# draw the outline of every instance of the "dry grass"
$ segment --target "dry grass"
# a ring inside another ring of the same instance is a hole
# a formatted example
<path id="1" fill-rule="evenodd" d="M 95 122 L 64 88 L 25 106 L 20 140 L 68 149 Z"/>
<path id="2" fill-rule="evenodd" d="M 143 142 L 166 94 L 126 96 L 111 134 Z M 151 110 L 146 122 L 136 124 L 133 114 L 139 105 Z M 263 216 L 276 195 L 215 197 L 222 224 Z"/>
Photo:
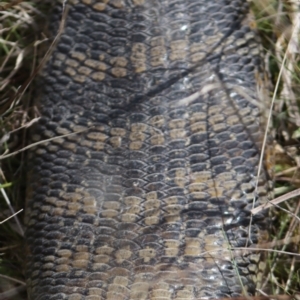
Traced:
<path id="1" fill-rule="evenodd" d="M 299 168 L 300 164 L 299 146 L 300 126 L 299 104 L 300 90 L 299 29 L 300 11 L 298 0 L 289 1 L 285 0 L 254 0 L 254 6 L 258 27 L 262 35 L 267 54 L 267 61 L 274 90 L 278 81 L 277 90 L 274 94 L 274 107 L 272 119 L 274 124 L 276 140 L 275 150 L 276 154 L 275 193 L 276 197 L 282 197 L 275 204 L 280 207 L 274 210 L 272 228 L 272 242 L 262 245 L 269 252 L 268 259 L 269 272 L 265 279 L 264 285 L 269 286 L 269 295 L 278 295 L 273 299 L 290 299 L 298 297 L 300 289 L 300 250 L 299 191 L 293 193 L 291 198 L 287 192 L 300 188 Z M 0 40 L 0 130 L 0 144 L 1 154 L 8 154 L 26 147 L 26 129 L 37 114 L 28 108 L 32 94 L 31 88 L 28 84 L 28 78 L 34 75 L 38 67 L 37 60 L 38 46 L 43 42 L 44 38 L 36 20 L 43 16 L 40 10 L 42 5 L 37 6 L 31 3 L 20 0 L 0 2 L 1 33 Z M 23 270 L 24 255 L 23 250 L 23 211 L 19 215 L 0 223 L 0 300 L 8 299 L 27 300 Z M 24 153 L 22 152 L 3 161 L 0 172 L 1 187 L 0 210 L 0 221 L 4 220 L 24 207 L 24 199 L 26 164 Z M 262 297 L 256 297 L 255 299 L 269 299 Z"/>
<path id="2" fill-rule="evenodd" d="M 32 96 L 31 87 L 24 89 L 25 83 L 35 72 L 37 65 L 37 57 L 38 47 L 44 38 L 38 24 L 38 20 L 46 17 L 37 8 L 36 3 L 21 1 L 8 1 L 0 2 L 0 111 L 0 145 L 1 155 L 22 149 L 26 144 L 26 130 L 36 113 L 29 109 Z M 22 210 L 25 204 L 25 185 L 26 161 L 24 152 L 5 160 L 1 161 L 0 180 L 1 195 L 0 202 L 0 299 L 10 299 L 23 300 L 27 299 L 26 288 L 23 271 L 24 270 L 23 219 L 24 215 Z M 14 215 L 16 210 L 20 214 Z M 8 217 L 12 218 L 4 222 Z"/>
<path id="3" fill-rule="evenodd" d="M 300 204 L 299 199 L 300 189 L 288 194 L 288 192 L 300 188 L 299 171 L 299 133 L 300 117 L 299 113 L 300 97 L 300 74 L 299 70 L 300 64 L 299 48 L 300 30 L 300 9 L 298 1 L 279 1 L 265 0 L 263 1 L 255 1 L 255 8 L 257 13 L 258 27 L 262 34 L 264 45 L 267 50 L 267 63 L 269 67 L 270 75 L 274 87 L 273 92 L 274 105 L 273 112 L 274 131 L 276 139 L 275 153 L 276 157 L 275 168 L 275 193 L 276 199 L 272 202 L 277 209 L 273 209 L 272 242 L 267 247 L 273 249 L 268 256 L 269 272 L 264 284 L 270 286 L 272 295 L 297 295 L 300 290 L 300 225 L 299 212 Z"/>

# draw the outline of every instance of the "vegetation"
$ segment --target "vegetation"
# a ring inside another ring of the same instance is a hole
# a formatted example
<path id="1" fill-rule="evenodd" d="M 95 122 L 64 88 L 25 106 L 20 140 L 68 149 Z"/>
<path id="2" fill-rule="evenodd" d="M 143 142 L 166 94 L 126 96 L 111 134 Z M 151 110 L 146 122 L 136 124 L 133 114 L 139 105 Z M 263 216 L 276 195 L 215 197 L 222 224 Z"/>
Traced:
<path id="1" fill-rule="evenodd" d="M 300 216 L 299 211 L 300 207 L 299 196 L 300 192 L 299 147 L 299 137 L 300 117 L 299 113 L 300 101 L 300 58 L 299 54 L 300 30 L 300 9 L 298 1 L 285 1 L 265 0 L 263 1 L 254 1 L 253 9 L 256 14 L 257 26 L 261 34 L 266 53 L 268 67 L 273 90 L 272 96 L 274 100 L 272 116 L 275 140 L 275 197 L 281 196 L 284 201 L 273 212 L 272 242 L 268 248 L 279 252 L 269 252 L 268 263 L 270 271 L 266 279 L 271 288 L 270 293 L 274 295 L 299 295 L 300 287 Z M 286 193 L 295 189 L 293 199 Z M 294 253 L 298 255 L 292 255 L 287 253 Z"/>
<path id="2" fill-rule="evenodd" d="M 27 300 L 26 287 L 23 274 L 25 257 L 23 236 L 24 232 L 24 212 L 20 211 L 25 207 L 26 156 L 23 152 L 3 160 L 3 155 L 10 154 L 23 148 L 27 143 L 26 130 L 35 118 L 37 113 L 32 106 L 30 102 L 32 98 L 32 86 L 25 87 L 29 82 L 29 78 L 33 77 L 37 64 L 38 58 L 37 54 L 45 42 L 41 20 L 47 18 L 41 11 L 46 8 L 44 3 L 7 0 L 0 3 L 0 106 L 0 192 L 0 299 Z M 4 221 L 10 216 L 10 220 Z M 13 217 L 16 212 L 20 212 Z"/>

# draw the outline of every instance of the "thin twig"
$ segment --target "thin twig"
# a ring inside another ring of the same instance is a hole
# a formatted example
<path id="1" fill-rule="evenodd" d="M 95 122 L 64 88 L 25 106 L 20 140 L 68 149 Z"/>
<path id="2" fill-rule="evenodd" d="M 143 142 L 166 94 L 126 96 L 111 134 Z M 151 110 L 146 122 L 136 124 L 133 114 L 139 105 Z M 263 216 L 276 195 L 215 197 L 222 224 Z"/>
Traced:
<path id="1" fill-rule="evenodd" d="M 13 278 L 12 277 L 1 274 L 0 273 L 0 278 L 1 278 L 12 281 L 16 283 L 20 284 L 24 286 L 26 286 L 26 283 L 20 280 Z"/>
<path id="2" fill-rule="evenodd" d="M 14 214 L 2 221 L 0 221 L 0 225 L 4 223 L 18 214 L 24 210 L 22 209 L 18 210 L 20 211 L 14 213 Z"/>
<path id="3" fill-rule="evenodd" d="M 292 198 L 300 195 L 300 189 L 298 189 L 284 195 L 277 198 L 268 202 L 267 204 L 263 204 L 257 207 L 252 209 L 251 212 L 254 215 L 262 211 L 263 210 L 267 209 L 271 207 L 276 206 L 280 203 L 290 199 Z"/>
<path id="4" fill-rule="evenodd" d="M 51 138 L 47 139 L 37 142 L 31 144 L 19 150 L 12 152 L 12 153 L 0 156 L 0 161 L 7 158 L 15 155 L 22 152 L 27 150 L 38 145 L 52 141 L 56 139 L 63 138 L 68 136 L 73 135 L 80 133 L 81 133 L 88 130 L 93 127 L 88 127 L 90 128 L 84 129 L 79 131 L 66 134 Z"/>
<path id="5" fill-rule="evenodd" d="M 21 211 L 15 212 L 15 211 L 11 204 L 9 199 L 4 189 L 5 188 L 2 188 L 0 189 L 3 196 L 12 214 L 13 215 L 9 217 L 5 220 L 1 222 L 0 221 L 0 225 L 6 221 L 13 217 L 14 218 L 19 230 L 19 232 L 23 237 L 24 235 L 24 231 L 18 218 L 17 219 L 17 214 L 21 212 L 23 209 L 19 210 Z"/>

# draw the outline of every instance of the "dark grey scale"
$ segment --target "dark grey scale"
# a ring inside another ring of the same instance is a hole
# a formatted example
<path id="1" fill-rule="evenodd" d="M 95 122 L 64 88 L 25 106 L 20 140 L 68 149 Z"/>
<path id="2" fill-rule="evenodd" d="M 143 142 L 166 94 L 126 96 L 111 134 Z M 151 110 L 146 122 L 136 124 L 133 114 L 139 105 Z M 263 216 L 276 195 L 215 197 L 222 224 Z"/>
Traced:
<path id="1" fill-rule="evenodd" d="M 147 184 L 144 187 L 146 192 L 157 191 L 163 191 L 169 187 L 165 184 L 160 182 L 151 182 Z"/>

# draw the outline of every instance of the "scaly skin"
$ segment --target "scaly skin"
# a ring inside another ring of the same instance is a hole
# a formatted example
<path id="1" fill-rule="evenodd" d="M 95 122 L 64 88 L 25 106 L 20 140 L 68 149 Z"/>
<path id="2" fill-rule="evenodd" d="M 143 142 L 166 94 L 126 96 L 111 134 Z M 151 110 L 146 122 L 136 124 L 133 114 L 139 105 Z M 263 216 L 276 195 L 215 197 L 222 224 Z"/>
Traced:
<path id="1" fill-rule="evenodd" d="M 262 213 L 254 216 L 250 230 L 250 211 L 254 197 L 260 204 L 268 199 L 267 173 L 263 171 L 256 194 L 255 184 L 263 130 L 261 114 L 262 100 L 257 91 L 264 77 L 260 46 L 255 34 L 248 26 L 248 6 L 245 0 L 83 0 L 72 3 L 66 22 L 66 28 L 42 77 L 37 100 L 42 117 L 32 134 L 33 142 L 64 134 L 82 132 L 45 143 L 31 150 L 27 218 L 28 222 L 27 237 L 28 251 L 27 274 L 30 299 L 107 300 L 184 300 L 239 296 L 246 292 L 254 296 L 258 274 L 261 270 L 259 253 L 228 250 L 232 248 L 252 246 L 265 237 L 267 219 Z M 54 23 L 58 24 L 60 16 L 59 8 L 54 13 Z"/>

